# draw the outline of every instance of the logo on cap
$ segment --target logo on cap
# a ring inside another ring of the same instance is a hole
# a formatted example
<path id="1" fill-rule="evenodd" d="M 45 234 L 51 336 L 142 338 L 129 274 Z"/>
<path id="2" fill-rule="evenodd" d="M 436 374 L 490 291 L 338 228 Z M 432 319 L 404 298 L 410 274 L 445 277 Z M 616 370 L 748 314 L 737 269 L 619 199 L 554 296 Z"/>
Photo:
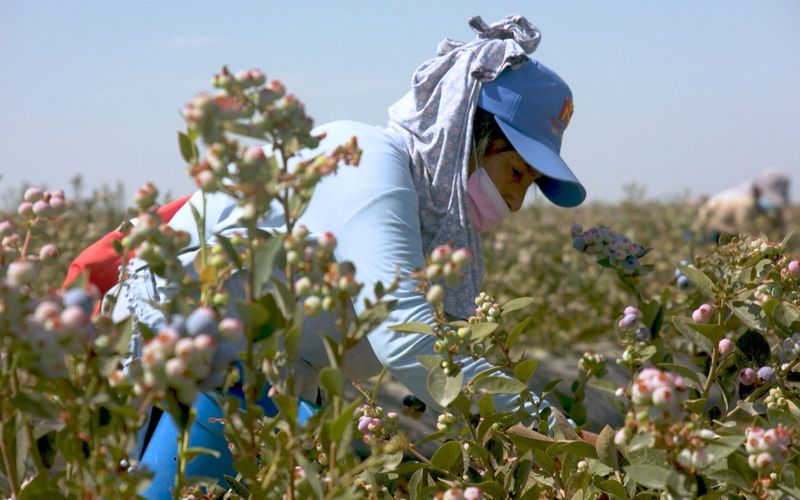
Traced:
<path id="1" fill-rule="evenodd" d="M 557 118 L 552 116 L 549 117 L 552 133 L 559 137 L 562 137 L 564 131 L 568 125 L 574 111 L 574 106 L 569 96 L 566 96 L 561 110 Z"/>

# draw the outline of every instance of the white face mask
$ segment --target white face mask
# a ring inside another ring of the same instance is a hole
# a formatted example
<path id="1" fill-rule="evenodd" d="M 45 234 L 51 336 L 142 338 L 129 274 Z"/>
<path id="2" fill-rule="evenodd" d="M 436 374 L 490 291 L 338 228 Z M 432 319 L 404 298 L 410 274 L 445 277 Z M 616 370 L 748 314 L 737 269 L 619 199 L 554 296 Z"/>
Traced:
<path id="1" fill-rule="evenodd" d="M 484 168 L 479 167 L 469 176 L 467 184 L 467 191 L 470 203 L 473 221 L 479 233 L 483 233 L 500 223 L 511 212 L 494 183 L 486 172 Z"/>

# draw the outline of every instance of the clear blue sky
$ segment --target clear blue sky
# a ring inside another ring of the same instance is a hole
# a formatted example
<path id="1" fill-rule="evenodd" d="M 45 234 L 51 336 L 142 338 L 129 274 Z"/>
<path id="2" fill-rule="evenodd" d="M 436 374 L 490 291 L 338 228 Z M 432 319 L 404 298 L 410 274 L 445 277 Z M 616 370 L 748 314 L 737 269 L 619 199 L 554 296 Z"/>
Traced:
<path id="1" fill-rule="evenodd" d="M 685 193 L 713 192 L 744 181 L 762 168 L 777 167 L 793 175 L 792 200 L 800 202 L 800 0 L 745 1 L 741 0 L 605 1 L 390 1 L 292 2 L 44 1 L 0 1 L 0 194 L 26 181 L 64 188 L 75 173 L 82 172 L 89 187 L 123 180 L 129 193 L 148 180 L 179 195 L 193 189 L 177 150 L 176 131 L 184 127 L 177 110 L 198 91 L 210 89 L 210 77 L 225 63 L 233 70 L 255 67 L 282 81 L 305 102 L 318 124 L 341 117 L 384 125 L 387 107 L 407 91 L 413 69 L 432 56 L 441 38 L 472 39 L 466 19 L 479 13 L 488 23 L 513 12 L 524 15 L 542 30 L 542 42 L 535 56 L 557 71 L 573 88 L 576 110 L 561 152 L 588 190 L 590 200 L 617 200 L 623 195 L 622 184 L 635 182 L 645 186 L 650 196 L 671 197 Z"/>

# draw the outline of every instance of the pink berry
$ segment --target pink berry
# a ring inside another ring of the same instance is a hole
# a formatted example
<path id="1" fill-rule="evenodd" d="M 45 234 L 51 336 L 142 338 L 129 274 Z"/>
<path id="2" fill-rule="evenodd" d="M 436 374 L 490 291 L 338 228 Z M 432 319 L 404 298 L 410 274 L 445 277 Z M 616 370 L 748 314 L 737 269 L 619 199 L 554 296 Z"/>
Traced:
<path id="1" fill-rule="evenodd" d="M 433 263 L 438 264 L 444 264 L 449 260 L 452 250 L 449 245 L 439 245 L 432 251 L 431 255 L 431 259 Z"/>
<path id="2" fill-rule="evenodd" d="M 318 243 L 321 248 L 327 250 L 332 250 L 336 246 L 337 242 L 336 237 L 330 232 L 325 232 L 318 238 Z"/>
<path id="3" fill-rule="evenodd" d="M 33 214 L 33 203 L 29 202 L 22 202 L 18 207 L 18 214 L 23 217 L 31 217 Z"/>
<path id="4" fill-rule="evenodd" d="M 471 258 L 471 252 L 467 248 L 462 248 L 453 252 L 451 256 L 451 261 L 458 266 L 464 267 L 470 262 Z"/>
<path id="5" fill-rule="evenodd" d="M 244 327 L 241 321 L 235 318 L 225 318 L 219 322 L 219 332 L 223 339 L 228 340 L 239 340 L 243 333 Z"/>
<path id="6" fill-rule="evenodd" d="M 719 340 L 718 347 L 719 352 L 722 356 L 726 356 L 732 353 L 735 347 L 732 341 L 726 338 Z"/>
<path id="7" fill-rule="evenodd" d="M 9 264 L 7 271 L 7 278 L 10 283 L 14 285 L 26 285 L 34 280 L 36 269 L 33 263 L 29 261 L 16 261 Z"/>
<path id="8" fill-rule="evenodd" d="M 39 304 L 36 309 L 34 313 L 34 319 L 40 323 L 43 323 L 47 320 L 60 315 L 61 307 L 56 303 L 52 301 L 46 301 Z"/>
<path id="9" fill-rule="evenodd" d="M 195 181 L 198 187 L 205 191 L 210 191 L 216 184 L 215 178 L 213 173 L 209 170 L 204 170 L 195 175 Z"/>
<path id="10" fill-rule="evenodd" d="M 5 220 L 0 223 L 0 237 L 5 237 L 13 233 L 16 228 L 15 224 L 9 220 Z"/>
<path id="11" fill-rule="evenodd" d="M 372 421 L 371 417 L 365 416 L 361 416 L 359 419 L 358 426 L 358 430 L 363 434 L 367 434 L 365 433 L 369 432 L 368 427 Z"/>
<path id="12" fill-rule="evenodd" d="M 482 492 L 478 487 L 474 486 L 470 486 L 465 488 L 463 492 L 463 498 L 466 500 L 483 500 L 484 496 Z"/>
<path id="13" fill-rule="evenodd" d="M 800 276 L 800 260 L 793 260 L 787 265 L 788 272 L 794 276 Z"/>
<path id="14" fill-rule="evenodd" d="M 739 376 L 740 383 L 745 386 L 750 386 L 754 384 L 756 380 L 756 373 L 752 368 L 748 367 L 741 370 Z"/>
<path id="15" fill-rule="evenodd" d="M 626 314 L 623 318 L 618 321 L 618 326 L 621 330 L 625 330 L 630 328 L 635 325 L 638 320 L 638 316 L 634 314 Z"/>
<path id="16" fill-rule="evenodd" d="M 33 205 L 32 210 L 35 215 L 40 215 L 44 216 L 49 215 L 52 211 L 50 205 L 47 201 L 41 200 L 37 200 Z"/>
<path id="17" fill-rule="evenodd" d="M 41 188 L 35 187 L 29 187 L 25 192 L 23 196 L 24 201 L 31 202 L 31 203 L 35 202 L 39 200 L 43 197 L 43 192 Z"/>
<path id="18" fill-rule="evenodd" d="M 49 204 L 54 213 L 62 213 L 65 205 L 64 197 L 53 197 L 49 200 Z"/>
<path id="19" fill-rule="evenodd" d="M 57 256 L 58 252 L 56 245 L 51 243 L 43 245 L 39 252 L 39 257 L 42 261 L 46 261 L 53 260 Z"/>
<path id="20" fill-rule="evenodd" d="M 628 306 L 624 309 L 623 313 L 626 315 L 634 315 L 638 317 L 641 317 L 641 311 L 637 308 L 633 306 Z"/>
<path id="21" fill-rule="evenodd" d="M 78 306 L 69 306 L 62 311 L 60 319 L 65 327 L 73 329 L 78 328 L 84 325 L 88 322 L 89 318 L 88 316 L 82 308 Z"/>

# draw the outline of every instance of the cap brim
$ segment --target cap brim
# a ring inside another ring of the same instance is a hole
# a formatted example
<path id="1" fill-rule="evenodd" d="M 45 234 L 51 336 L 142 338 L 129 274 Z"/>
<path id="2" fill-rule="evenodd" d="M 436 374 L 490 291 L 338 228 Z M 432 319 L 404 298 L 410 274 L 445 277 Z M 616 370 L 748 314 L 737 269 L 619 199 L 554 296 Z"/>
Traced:
<path id="1" fill-rule="evenodd" d="M 528 164 L 544 176 L 537 180 L 537 184 L 546 197 L 554 204 L 564 207 L 574 207 L 580 205 L 585 199 L 586 193 L 584 188 L 573 173 L 560 156 L 547 146 L 542 143 L 531 138 L 507 123 L 495 116 L 496 121 L 516 151 Z"/>

